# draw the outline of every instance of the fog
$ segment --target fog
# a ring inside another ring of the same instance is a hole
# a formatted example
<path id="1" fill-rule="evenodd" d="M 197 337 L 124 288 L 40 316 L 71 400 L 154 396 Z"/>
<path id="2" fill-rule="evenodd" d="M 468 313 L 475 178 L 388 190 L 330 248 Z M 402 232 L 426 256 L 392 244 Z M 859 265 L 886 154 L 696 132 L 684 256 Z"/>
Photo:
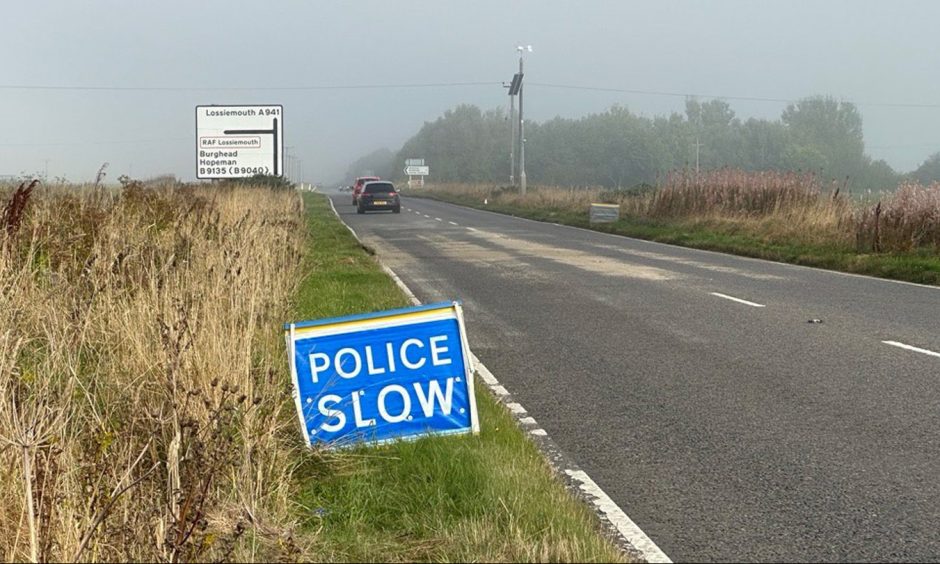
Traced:
<path id="1" fill-rule="evenodd" d="M 940 4 L 926 1 L 862 2 L 493 1 L 387 1 L 157 2 L 33 0 L 2 2 L 5 27 L 0 46 L 0 125 L 0 175 L 44 175 L 86 182 L 107 161 L 110 181 L 122 174 L 142 178 L 166 173 L 193 180 L 196 166 L 194 106 L 208 104 L 283 104 L 285 143 L 302 162 L 306 182 L 332 182 L 340 179 L 351 161 L 382 146 L 395 151 L 425 123 L 463 102 L 487 109 L 509 105 L 502 82 L 509 80 L 519 64 L 515 45 L 531 44 L 534 52 L 526 55 L 526 118 L 537 122 L 557 116 L 576 118 L 618 104 L 646 117 L 683 111 L 686 96 L 725 98 L 739 117 L 778 118 L 788 102 L 816 94 L 856 103 L 863 118 L 867 153 L 902 172 L 911 170 L 940 148 L 940 57 L 935 30 Z"/>

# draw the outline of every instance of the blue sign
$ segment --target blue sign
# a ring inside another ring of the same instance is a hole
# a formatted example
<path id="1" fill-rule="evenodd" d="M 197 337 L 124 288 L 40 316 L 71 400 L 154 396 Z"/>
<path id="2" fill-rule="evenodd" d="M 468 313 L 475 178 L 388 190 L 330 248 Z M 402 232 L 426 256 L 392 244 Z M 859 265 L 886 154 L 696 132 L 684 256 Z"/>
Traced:
<path id="1" fill-rule="evenodd" d="M 469 355 L 460 304 L 447 302 L 383 312 L 285 325 L 297 411 L 308 444 L 333 448 L 359 442 L 380 443 L 430 435 L 477 433 L 479 429 Z"/>

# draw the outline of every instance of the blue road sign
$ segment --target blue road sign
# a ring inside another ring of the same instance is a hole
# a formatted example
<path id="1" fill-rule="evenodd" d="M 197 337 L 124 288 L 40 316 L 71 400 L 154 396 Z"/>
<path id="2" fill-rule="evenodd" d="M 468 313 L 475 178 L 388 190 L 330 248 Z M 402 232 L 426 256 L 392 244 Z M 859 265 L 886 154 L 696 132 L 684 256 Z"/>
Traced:
<path id="1" fill-rule="evenodd" d="M 399 439 L 411 439 L 432 434 L 477 433 L 479 429 L 469 355 L 461 308 L 459 302 L 447 302 L 370 314 L 285 324 L 296 406 L 305 437 L 309 444 L 331 448 L 362 442 L 378 444 Z"/>

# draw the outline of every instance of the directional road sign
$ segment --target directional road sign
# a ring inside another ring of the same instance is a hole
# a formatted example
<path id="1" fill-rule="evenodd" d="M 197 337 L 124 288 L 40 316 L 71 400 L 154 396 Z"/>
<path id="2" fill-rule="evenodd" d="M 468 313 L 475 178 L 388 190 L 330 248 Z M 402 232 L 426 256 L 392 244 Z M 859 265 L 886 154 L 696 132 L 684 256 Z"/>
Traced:
<path id="1" fill-rule="evenodd" d="M 283 105 L 210 106 L 196 106 L 197 179 L 241 178 L 261 174 L 279 176 L 283 175 Z"/>

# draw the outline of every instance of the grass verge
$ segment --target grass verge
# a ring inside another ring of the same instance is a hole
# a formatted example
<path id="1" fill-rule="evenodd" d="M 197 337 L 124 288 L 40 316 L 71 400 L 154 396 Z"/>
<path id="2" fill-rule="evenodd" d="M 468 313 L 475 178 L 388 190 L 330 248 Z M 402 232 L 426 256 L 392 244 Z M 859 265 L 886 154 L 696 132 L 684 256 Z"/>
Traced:
<path id="1" fill-rule="evenodd" d="M 482 385 L 476 387 L 482 432 L 476 436 L 432 438 L 382 447 L 308 456 L 296 474 L 303 525 L 314 537 L 315 560 L 351 561 L 623 561 L 624 555 L 599 534 L 599 523 L 586 506 L 572 497 L 555 477 L 541 454 Z M 307 225 L 310 233 L 305 276 L 298 294 L 296 313 L 300 318 L 315 318 L 407 306 L 409 301 L 332 213 L 325 197 L 307 194 L 305 198 Z"/>
<path id="2" fill-rule="evenodd" d="M 907 252 L 862 253 L 857 251 L 854 246 L 844 241 L 825 242 L 823 237 L 815 239 L 804 234 L 772 233 L 758 223 L 722 218 L 653 219 L 622 214 L 621 219 L 615 223 L 590 225 L 587 210 L 573 211 L 562 206 L 542 205 L 490 198 L 485 205 L 479 195 L 431 189 L 421 193 L 411 192 L 410 196 L 423 197 L 535 220 L 558 223 L 647 240 L 756 258 L 923 284 L 940 285 L 940 256 L 926 248 Z"/>

